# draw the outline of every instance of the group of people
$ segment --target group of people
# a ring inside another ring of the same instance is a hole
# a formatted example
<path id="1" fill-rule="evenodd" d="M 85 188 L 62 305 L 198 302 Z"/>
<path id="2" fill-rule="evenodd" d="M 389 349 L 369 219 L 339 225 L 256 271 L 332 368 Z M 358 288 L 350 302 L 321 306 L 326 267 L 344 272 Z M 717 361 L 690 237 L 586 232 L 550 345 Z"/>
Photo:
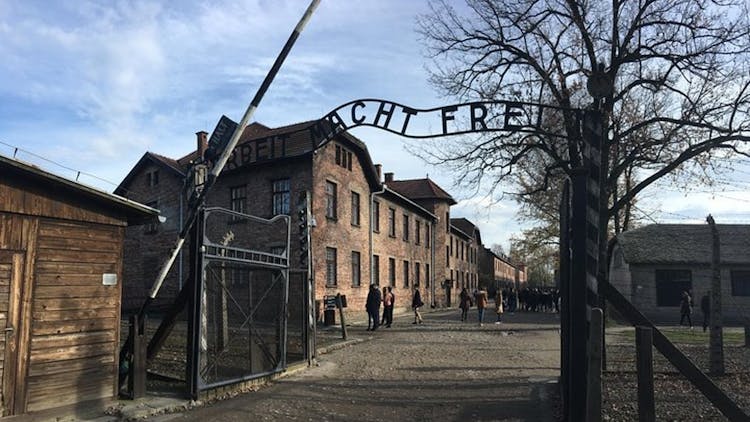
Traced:
<path id="1" fill-rule="evenodd" d="M 377 330 L 379 326 L 383 325 L 387 328 L 391 327 L 393 320 L 393 311 L 395 303 L 395 295 L 390 286 L 383 287 L 382 294 L 376 285 L 372 284 L 369 290 L 366 301 L 366 309 L 368 316 L 368 326 L 367 331 L 373 331 Z M 422 324 L 423 320 L 419 309 L 424 306 L 419 289 L 415 287 L 413 293 L 411 306 L 415 317 L 413 324 Z M 382 317 L 380 311 L 381 303 L 383 308 L 382 313 Z"/>
<path id="2" fill-rule="evenodd" d="M 459 296 L 459 307 L 461 310 L 461 321 L 464 322 L 468 320 L 468 313 L 470 308 L 476 303 L 478 314 L 478 322 L 479 326 L 483 325 L 484 316 L 489 300 L 488 292 L 482 287 L 470 294 L 464 286 Z M 495 296 L 495 312 L 497 317 L 496 324 L 500 324 L 502 322 L 501 317 L 504 312 L 503 291 L 498 289 Z"/>
<path id="3" fill-rule="evenodd" d="M 693 300 L 690 291 L 683 291 L 681 295 L 680 306 L 680 326 L 687 320 L 688 325 L 692 330 L 693 326 L 691 315 L 693 306 Z M 705 332 L 709 324 L 710 314 L 710 306 L 709 291 L 707 291 L 701 299 L 700 305 L 703 316 L 703 331 Z"/>

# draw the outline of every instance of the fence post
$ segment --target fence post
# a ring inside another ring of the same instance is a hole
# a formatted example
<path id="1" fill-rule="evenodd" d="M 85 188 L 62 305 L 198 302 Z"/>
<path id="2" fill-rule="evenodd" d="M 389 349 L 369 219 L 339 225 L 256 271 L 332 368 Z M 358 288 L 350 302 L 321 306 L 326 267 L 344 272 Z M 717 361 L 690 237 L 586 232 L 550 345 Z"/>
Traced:
<path id="1" fill-rule="evenodd" d="M 344 314 L 343 309 L 343 302 L 342 297 L 340 293 L 337 293 L 336 298 L 336 307 L 338 308 L 341 322 L 342 336 L 342 340 L 347 340 L 347 332 Z"/>
<path id="2" fill-rule="evenodd" d="M 652 351 L 653 339 L 651 327 L 640 326 L 636 326 L 636 350 L 638 390 L 639 422 L 651 422 L 655 421 L 655 406 L 654 393 L 653 370 L 653 360 Z"/>
<path id="3" fill-rule="evenodd" d="M 589 342 L 588 389 L 586 398 L 587 402 L 587 413 L 586 422 L 592 422 L 601 421 L 601 382 L 602 358 L 603 311 L 599 308 L 592 308 L 591 313 L 590 333 Z"/>
<path id="4" fill-rule="evenodd" d="M 146 323 L 145 316 L 141 321 L 137 314 L 130 317 L 130 336 L 132 355 L 132 361 L 128 378 L 128 386 L 131 398 L 136 399 L 145 396 L 146 390 L 146 350 L 145 327 Z"/>

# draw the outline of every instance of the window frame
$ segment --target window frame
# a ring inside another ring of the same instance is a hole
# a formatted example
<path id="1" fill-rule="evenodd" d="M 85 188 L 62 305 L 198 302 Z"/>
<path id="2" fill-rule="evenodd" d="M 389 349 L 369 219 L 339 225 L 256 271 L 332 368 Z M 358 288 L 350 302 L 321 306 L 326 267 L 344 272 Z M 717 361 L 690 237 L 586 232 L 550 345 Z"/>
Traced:
<path id="1" fill-rule="evenodd" d="M 378 233 L 380 232 L 380 202 L 376 200 L 373 200 L 373 223 L 372 221 L 373 228 L 373 232 Z"/>
<path id="2" fill-rule="evenodd" d="M 750 297 L 750 269 L 738 269 L 736 270 L 730 270 L 731 295 L 734 297 Z M 737 285 L 741 283 L 744 285 L 739 289 Z M 735 279 L 740 278 L 742 279 Z"/>
<path id="3" fill-rule="evenodd" d="M 405 213 L 403 213 L 402 231 L 403 231 L 402 237 L 403 241 L 408 242 L 409 240 L 410 227 L 409 220 L 409 215 Z"/>
<path id="4" fill-rule="evenodd" d="M 396 236 L 396 222 L 395 215 L 396 217 L 396 212 L 395 208 L 389 207 L 388 210 L 388 225 L 389 223 L 388 231 L 389 237 L 391 237 L 395 238 Z"/>
<path id="5" fill-rule="evenodd" d="M 290 178 L 283 178 L 272 180 L 272 216 L 281 215 L 290 215 L 291 205 L 291 182 Z M 286 186 L 281 185 L 278 191 L 277 189 L 278 184 L 284 184 L 284 181 Z M 283 190 L 285 186 L 286 190 Z"/>
<path id="6" fill-rule="evenodd" d="M 409 288 L 410 284 L 410 264 L 408 260 L 403 260 L 403 287 L 405 288 Z"/>
<path id="7" fill-rule="evenodd" d="M 351 251 L 351 271 L 352 287 L 361 287 L 361 253 L 358 251 Z"/>
<path id="8" fill-rule="evenodd" d="M 361 197 L 359 193 L 351 190 L 351 225 L 358 227 L 361 225 L 360 206 L 360 201 Z"/>
<path id="9" fill-rule="evenodd" d="M 326 179 L 325 184 L 326 206 L 326 218 L 330 220 L 337 220 L 337 189 L 338 185 L 336 183 Z"/>
<path id="10" fill-rule="evenodd" d="M 326 287 L 337 287 L 337 249 L 330 247 L 326 247 Z"/>

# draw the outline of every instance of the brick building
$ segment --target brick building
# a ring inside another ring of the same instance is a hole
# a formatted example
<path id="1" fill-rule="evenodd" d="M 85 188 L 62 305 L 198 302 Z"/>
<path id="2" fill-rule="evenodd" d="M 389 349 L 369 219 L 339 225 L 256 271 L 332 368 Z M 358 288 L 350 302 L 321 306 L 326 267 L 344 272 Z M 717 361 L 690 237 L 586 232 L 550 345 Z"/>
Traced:
<path id="1" fill-rule="evenodd" d="M 519 289 L 525 287 L 527 281 L 525 264 L 513 262 L 507 255 L 502 254 L 500 255 L 496 254 L 491 250 L 482 246 L 480 252 L 479 276 L 482 284 L 496 288 L 511 286 L 515 287 Z"/>
<path id="2" fill-rule="evenodd" d="M 315 129 L 315 122 L 305 122 L 273 129 L 257 123 L 248 126 L 228 163 L 208 197 L 206 203 L 265 218 L 280 214 L 292 214 L 301 193 L 310 191 L 314 226 L 311 232 L 311 247 L 316 299 L 340 293 L 348 296 L 348 312 L 363 314 L 368 285 L 393 286 L 397 307 L 410 307 L 413 287 L 419 288 L 425 303 L 436 307 L 449 306 L 463 286 L 476 287 L 479 281 L 479 251 L 483 249 L 478 228 L 466 219 L 450 219 L 450 208 L 457 201 L 430 179 L 396 180 L 391 172 L 381 177 L 381 166 L 374 164 L 364 142 L 346 133 L 341 133 L 323 147 L 314 150 L 311 135 Z M 127 233 L 125 278 L 133 288 L 125 293 L 125 307 L 135 308 L 140 305 L 176 237 L 186 212 L 183 187 L 190 164 L 206 153 L 206 132 L 198 132 L 196 150 L 177 160 L 147 152 L 124 179 L 115 193 L 159 208 L 167 219 L 164 224 L 130 228 Z M 183 253 L 166 280 L 156 305 L 165 305 L 173 299 L 187 274 L 187 253 Z M 265 246 L 270 253 L 286 254 L 284 241 L 270 241 Z M 290 263 L 294 267 L 300 267 L 298 242 L 291 241 Z M 298 239 L 299 229 L 293 214 L 290 238 Z"/>

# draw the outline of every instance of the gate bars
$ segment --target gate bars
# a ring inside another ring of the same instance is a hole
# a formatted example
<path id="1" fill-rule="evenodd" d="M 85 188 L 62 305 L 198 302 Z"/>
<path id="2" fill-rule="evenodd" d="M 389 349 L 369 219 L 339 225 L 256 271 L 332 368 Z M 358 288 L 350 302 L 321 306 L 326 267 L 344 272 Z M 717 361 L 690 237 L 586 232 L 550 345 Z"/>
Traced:
<path id="1" fill-rule="evenodd" d="M 189 395 L 195 400 L 203 390 L 257 378 L 283 371 L 286 367 L 288 319 L 290 227 L 291 219 L 286 215 L 280 215 L 268 220 L 219 208 L 200 209 L 194 229 L 195 242 L 191 242 L 191 261 L 196 279 L 192 286 L 188 307 L 188 335 L 186 377 Z M 284 249 L 282 253 L 266 252 L 270 244 Z M 283 223 L 285 231 L 274 231 L 276 223 Z M 239 233 L 236 238 L 239 245 L 230 244 L 235 238 L 235 232 Z M 261 224 L 261 230 L 254 229 L 251 224 Z M 219 243 L 213 237 L 222 234 L 222 239 Z M 283 235 L 283 247 L 278 245 Z"/>

